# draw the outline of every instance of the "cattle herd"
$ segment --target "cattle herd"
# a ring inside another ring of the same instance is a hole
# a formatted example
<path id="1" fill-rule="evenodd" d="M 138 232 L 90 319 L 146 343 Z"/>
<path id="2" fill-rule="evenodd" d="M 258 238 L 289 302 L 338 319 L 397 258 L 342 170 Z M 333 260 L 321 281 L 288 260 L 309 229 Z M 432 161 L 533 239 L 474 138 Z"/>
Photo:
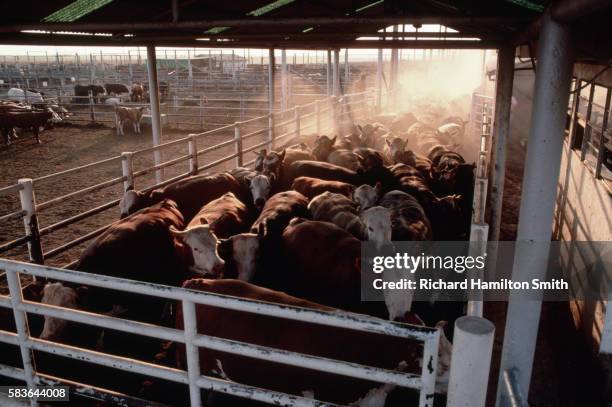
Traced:
<path id="1" fill-rule="evenodd" d="M 70 116 L 67 110 L 58 104 L 57 98 L 46 98 L 43 92 L 31 89 L 10 88 L 7 94 L 7 99 L 0 102 L 0 131 L 6 145 L 10 145 L 18 136 L 19 131 L 32 131 L 38 143 L 42 143 L 39 136 L 40 131 L 49 128 Z M 122 106 L 123 99 L 138 103 L 145 103 L 149 101 L 149 91 L 146 84 L 135 82 L 130 88 L 122 84 L 88 85 L 74 85 L 74 102 L 76 106 L 89 103 L 90 94 L 94 104 L 103 103 L 114 108 L 117 135 L 124 135 L 124 128 L 125 122 L 131 124 L 135 134 L 140 134 L 140 126 L 144 108 Z M 167 83 L 162 81 L 159 85 L 160 101 L 164 100 L 167 96 L 169 88 Z"/>
<path id="2" fill-rule="evenodd" d="M 348 136 L 309 135 L 291 140 L 281 149 L 258 152 L 254 169 L 238 168 L 228 172 L 193 176 L 150 191 L 127 190 L 120 203 L 121 217 L 87 247 L 75 266 L 76 270 L 250 299 L 333 312 L 340 310 L 408 323 L 441 327 L 461 314 L 464 310 L 437 312 L 432 304 L 412 303 L 404 297 L 383 302 L 361 302 L 361 241 L 370 241 L 380 248 L 400 240 L 463 240 L 468 238 L 473 196 L 474 168 L 456 152 L 462 141 L 463 121 L 453 117 L 423 124 L 410 112 L 359 126 Z M 399 371 L 420 372 L 422 345 L 410 340 L 274 318 L 207 306 L 197 306 L 198 332 L 208 335 Z M 345 404 L 380 406 L 414 402 L 414 393 L 404 389 L 225 353 L 204 348 L 200 350 L 201 373 L 249 385 Z M 59 282 L 45 282 L 37 294 L 43 303 L 112 315 L 165 326 L 182 328 L 181 305 L 160 299 Z M 99 328 L 86 328 L 57 318 L 47 317 L 37 322 L 41 338 L 96 349 L 185 369 L 186 365 L 185 346 Z M 132 393 L 176 405 L 182 405 L 187 391 L 168 391 L 170 384 L 154 379 L 132 383 L 120 373 L 103 376 L 101 368 L 81 369 L 75 379 Z M 437 379 L 444 381 L 448 374 L 450 342 L 442 335 Z M 236 405 L 238 400 L 212 393 L 207 398 L 211 405 Z"/>

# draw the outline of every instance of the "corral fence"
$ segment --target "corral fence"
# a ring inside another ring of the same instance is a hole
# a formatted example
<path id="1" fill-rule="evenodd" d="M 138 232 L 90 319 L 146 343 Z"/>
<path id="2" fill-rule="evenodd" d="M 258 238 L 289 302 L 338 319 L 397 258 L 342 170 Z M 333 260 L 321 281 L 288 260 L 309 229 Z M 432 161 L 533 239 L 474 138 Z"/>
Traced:
<path id="1" fill-rule="evenodd" d="M 41 237 L 82 221 L 118 205 L 120 197 L 116 195 L 110 201 L 42 227 L 38 221 L 40 213 L 63 202 L 114 186 L 120 186 L 122 191 L 132 187 L 142 190 L 150 190 L 199 173 L 222 168 L 225 163 L 234 166 L 252 166 L 256 150 L 295 143 L 301 135 L 329 130 L 339 133 L 351 127 L 355 117 L 368 117 L 378 109 L 373 106 L 374 94 L 369 92 L 332 97 L 202 132 L 159 145 L 131 152 L 34 179 L 21 179 L 18 183 L 0 190 L 0 197 L 19 194 L 21 209 L 0 216 L 0 222 L 23 219 L 25 232 L 23 236 L 0 245 L 0 255 L 27 244 L 30 263 L 0 259 L 0 270 L 5 270 L 10 296 L 0 295 L 0 306 L 13 309 L 17 332 L 0 331 L 0 341 L 20 347 L 23 368 L 0 364 L 0 375 L 23 381 L 30 387 L 61 384 L 67 381 L 37 372 L 32 351 L 44 352 L 188 385 L 192 407 L 201 405 L 200 389 L 208 389 L 275 404 L 306 406 L 329 405 L 315 400 L 251 387 L 200 374 L 198 351 L 202 347 L 229 353 L 414 389 L 420 391 L 419 406 L 433 406 L 435 393 L 445 393 L 446 388 L 435 386 L 440 331 L 432 328 L 399 324 L 348 313 L 326 313 L 174 288 L 46 266 L 45 262 L 100 235 L 110 226 L 105 225 L 51 249 L 44 250 Z M 243 343 L 199 334 L 196 328 L 196 303 L 318 324 L 412 339 L 423 343 L 423 362 L 421 375 L 398 372 Z M 20 278 L 28 276 L 53 279 L 181 301 L 185 327 L 183 331 L 104 315 L 50 306 L 24 300 Z M 27 326 L 27 312 L 186 344 L 187 371 L 152 364 L 142 361 L 46 341 L 31 336 Z M 455 342 L 464 344 L 453 355 L 448 406 L 470 405 L 471 391 L 460 393 L 450 390 L 467 387 L 486 393 L 488 365 L 481 369 L 483 378 L 476 378 L 468 372 L 475 361 L 490 359 L 481 343 L 471 340 L 470 332 L 455 328 Z M 116 166 L 120 175 L 87 187 L 37 203 L 34 189 L 41 183 L 62 180 L 72 176 L 84 177 L 87 171 L 96 171 L 104 165 Z M 104 401 L 109 389 L 93 389 L 89 386 L 72 382 L 76 395 L 84 389 Z M 186 164 L 186 171 L 167 178 L 164 172 L 177 164 Z M 155 164 L 135 169 L 138 158 L 146 157 Z M 204 147 L 207 140 L 222 135 L 225 141 Z M 212 151 L 221 151 L 221 158 L 202 160 Z M 184 153 L 176 153 L 176 146 L 182 146 Z M 63 268 L 71 266 L 75 262 L 68 262 Z M 146 184 L 153 174 L 155 180 Z"/>
<path id="2" fill-rule="evenodd" d="M 199 347 L 283 364 L 419 390 L 419 406 L 433 406 L 433 396 L 435 392 L 439 336 L 439 331 L 433 328 L 400 324 L 350 313 L 326 312 L 273 304 L 128 280 L 13 261 L 0 260 L 0 267 L 8 273 L 10 296 L 0 296 L 0 306 L 13 309 L 17 332 L 0 331 L 0 341 L 19 346 L 23 363 L 23 369 L 0 364 L 0 375 L 23 381 L 32 389 L 52 382 L 61 383 L 61 379 L 37 374 L 32 351 L 44 352 L 188 385 L 192 407 L 202 406 L 200 390 L 206 389 L 277 405 L 308 406 L 334 405 L 307 398 L 254 387 L 200 374 Z M 423 343 L 422 370 L 420 375 L 367 366 L 200 334 L 197 331 L 196 304 L 204 305 L 321 325 L 410 339 Z M 182 303 L 184 330 L 180 330 L 71 309 L 54 307 L 23 299 L 19 274 L 23 274 L 162 298 Z M 187 371 L 144 362 L 137 360 L 47 341 L 32 337 L 28 330 L 26 313 L 44 315 L 184 344 L 186 349 Z M 81 388 L 89 387 L 76 383 Z M 37 406 L 36 400 L 30 405 Z"/>

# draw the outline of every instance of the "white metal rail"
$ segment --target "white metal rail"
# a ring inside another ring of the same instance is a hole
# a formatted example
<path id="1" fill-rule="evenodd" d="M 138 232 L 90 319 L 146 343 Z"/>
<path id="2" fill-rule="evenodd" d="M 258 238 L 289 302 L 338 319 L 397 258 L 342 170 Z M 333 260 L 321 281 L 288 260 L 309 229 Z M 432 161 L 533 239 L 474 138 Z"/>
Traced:
<path id="1" fill-rule="evenodd" d="M 32 350 L 59 355 L 109 367 L 125 370 L 188 385 L 192 406 L 201 406 L 200 389 L 207 389 L 274 404 L 305 406 L 322 406 L 319 401 L 288 394 L 260 389 L 215 378 L 201 375 L 198 354 L 200 347 L 301 367 L 420 390 L 419 406 L 433 406 L 433 396 L 435 392 L 439 336 L 438 329 L 400 324 L 356 314 L 319 311 L 268 303 L 129 280 L 14 261 L 0 259 L 0 269 L 6 270 L 11 297 L 0 296 L 0 306 L 13 308 L 17 332 L 0 331 L 0 341 L 19 346 L 23 362 L 23 369 L 0 364 L 0 374 L 24 381 L 33 389 L 40 381 L 33 360 Z M 197 333 L 195 304 L 199 304 L 317 324 L 411 339 L 423 342 L 423 359 L 421 375 L 400 372 L 244 343 Z M 55 307 L 23 300 L 19 274 L 23 274 L 151 296 L 182 302 L 185 331 L 71 309 Z M 28 312 L 166 340 L 172 340 L 186 345 L 187 371 L 182 370 L 38 339 L 31 336 L 26 321 Z M 32 400 L 31 405 L 36 406 L 36 401 Z"/>

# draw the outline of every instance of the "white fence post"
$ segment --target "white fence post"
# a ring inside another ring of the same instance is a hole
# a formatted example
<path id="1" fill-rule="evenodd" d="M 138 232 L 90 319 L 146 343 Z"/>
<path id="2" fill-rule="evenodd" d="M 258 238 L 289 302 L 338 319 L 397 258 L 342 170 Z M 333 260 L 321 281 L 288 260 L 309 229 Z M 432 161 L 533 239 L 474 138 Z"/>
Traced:
<path id="1" fill-rule="evenodd" d="M 135 186 L 134 182 L 133 169 L 133 161 L 132 163 L 133 153 L 131 152 L 121 152 L 122 164 L 122 174 L 125 179 L 123 182 L 124 187 L 124 191 L 128 191 L 129 189 L 133 189 Z"/>
<path id="2" fill-rule="evenodd" d="M 196 175 L 198 172 L 198 161 L 197 144 L 197 140 L 196 135 L 189 135 L 188 148 L 190 157 L 189 160 L 189 171 L 192 175 Z"/>
<path id="3" fill-rule="evenodd" d="M 295 134 L 299 139 L 300 135 L 301 126 L 300 121 L 300 115 L 299 106 L 295 106 L 294 109 L 295 132 Z"/>
<path id="4" fill-rule="evenodd" d="M 23 300 L 22 291 L 19 274 L 12 270 L 7 270 L 7 278 L 9 287 L 10 297 L 12 307 L 19 341 L 19 346 L 23 364 L 25 379 L 27 385 L 29 389 L 35 390 L 36 386 L 35 373 L 35 365 L 33 359 L 33 353 L 25 344 L 29 339 L 30 336 L 27 321 L 27 316 L 25 312 L 18 309 Z M 35 398 L 30 398 L 30 406 L 39 406 Z"/>
<path id="5" fill-rule="evenodd" d="M 437 376 L 438 350 L 439 348 L 439 331 L 437 331 L 429 338 L 424 343 L 421 376 L 421 386 L 419 402 L 419 407 L 433 407 L 434 403 L 435 388 Z"/>
<path id="6" fill-rule="evenodd" d="M 236 122 L 234 125 L 234 131 L 235 147 L 236 157 L 235 159 L 236 167 L 241 167 L 243 164 L 242 140 L 240 125 L 240 122 Z"/>
<path id="7" fill-rule="evenodd" d="M 189 381 L 190 403 L 192 407 L 201 407 L 202 403 L 201 402 L 200 390 L 197 385 L 197 381 L 200 376 L 199 354 L 198 347 L 193 344 L 193 342 L 197 335 L 197 327 L 196 308 L 194 302 L 187 300 L 182 301 L 183 320 L 186 352 L 188 379 Z"/>
<path id="8" fill-rule="evenodd" d="M 454 332 L 452 358 L 447 398 L 447 407 L 479 407 L 485 405 L 495 328 L 491 322 L 483 318 L 471 316 L 465 316 L 456 320 Z"/>
<path id="9" fill-rule="evenodd" d="M 39 264 L 44 264 L 43 250 L 40 238 L 36 206 L 36 202 L 33 183 L 32 179 L 28 178 L 18 179 L 18 183 L 23 187 L 20 191 L 20 197 L 21 207 L 24 212 L 23 219 L 24 227 L 26 235 L 31 237 L 28 243 L 29 258 L 31 262 Z"/>

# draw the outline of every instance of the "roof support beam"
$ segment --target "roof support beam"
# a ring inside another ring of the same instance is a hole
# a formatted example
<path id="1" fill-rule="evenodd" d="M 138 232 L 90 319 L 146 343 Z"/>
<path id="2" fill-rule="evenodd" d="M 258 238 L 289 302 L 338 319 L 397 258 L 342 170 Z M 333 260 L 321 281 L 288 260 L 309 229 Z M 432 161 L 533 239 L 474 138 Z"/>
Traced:
<path id="1" fill-rule="evenodd" d="M 0 26 L 0 32 L 18 32 L 24 30 L 69 31 L 96 32 L 105 31 L 109 32 L 128 31 L 132 32 L 162 30 L 201 30 L 212 27 L 280 27 L 295 26 L 299 27 L 331 25 L 335 27 L 345 25 L 357 26 L 369 24 L 383 27 L 391 25 L 404 24 L 430 24 L 479 26 L 486 25 L 496 26 L 501 25 L 510 25 L 520 23 L 528 23 L 529 19 L 506 17 L 476 17 L 454 16 L 404 16 L 400 17 L 329 17 L 285 18 L 281 19 L 267 18 L 215 19 L 191 21 L 167 22 L 108 22 L 44 23 L 40 22 L 7 24 Z"/>

